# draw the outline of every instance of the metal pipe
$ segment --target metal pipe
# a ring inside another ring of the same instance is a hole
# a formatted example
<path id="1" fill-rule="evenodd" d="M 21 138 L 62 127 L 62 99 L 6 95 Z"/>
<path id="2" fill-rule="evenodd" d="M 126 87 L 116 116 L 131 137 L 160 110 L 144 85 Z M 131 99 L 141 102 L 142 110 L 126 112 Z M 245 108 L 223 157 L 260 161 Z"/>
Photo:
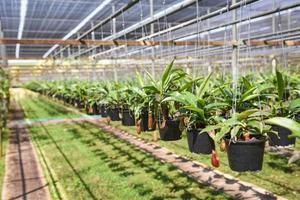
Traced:
<path id="1" fill-rule="evenodd" d="M 77 38 L 79 40 L 85 37 L 86 36 L 99 28 L 110 21 L 112 19 L 117 17 L 127 10 L 134 6 L 134 5 L 140 1 L 141 0 L 131 0 L 129 3 L 121 7 L 121 8 L 114 12 L 109 16 L 105 18 L 105 19 L 98 23 L 93 26 L 93 27 L 82 34 L 81 35 L 81 36 Z M 63 50 L 68 47 L 65 47 L 61 50 Z M 54 56 L 56 56 L 55 53 Z"/>
<path id="2" fill-rule="evenodd" d="M 175 41 L 178 40 L 186 40 L 185 36 L 186 37 L 187 37 L 191 35 L 195 35 L 194 36 L 195 37 L 200 34 L 202 33 L 211 31 L 216 29 L 221 28 L 232 25 L 247 21 L 249 20 L 249 17 L 239 20 L 234 20 L 234 21 L 210 28 L 206 29 L 203 30 L 195 34 L 195 33 L 189 34 L 175 39 Z M 295 3 L 297 4 L 292 4 L 292 5 L 281 8 L 277 8 L 267 12 L 258 14 L 251 17 L 250 16 L 250 20 L 256 19 L 258 18 L 267 16 L 273 14 L 277 12 L 288 10 L 300 6 L 300 3 Z M 274 33 L 277 34 L 275 35 L 292 31 L 292 32 L 296 31 L 300 31 L 300 28 L 295 28 L 297 29 L 288 30 Z M 261 36 L 251 37 L 251 39 L 256 39 L 269 36 L 273 36 L 275 34 L 273 33 L 264 35 Z M 102 52 L 98 54 L 101 55 L 102 55 L 106 52 Z M 249 39 L 244 39 L 243 42 L 248 40 Z M 112 49 L 110 49 L 110 52 L 114 50 Z M 120 47 L 117 48 L 120 49 Z"/>
<path id="3" fill-rule="evenodd" d="M 147 36 L 143 37 L 139 39 L 140 41 L 149 39 L 159 35 L 173 31 L 187 26 L 199 22 L 197 21 L 202 21 L 206 19 L 207 19 L 220 15 L 237 8 L 241 6 L 242 5 L 247 5 L 255 2 L 260 0 L 246 0 L 235 4 L 233 4 L 230 6 L 228 5 L 224 7 L 213 12 L 211 12 L 198 18 L 187 21 L 180 24 L 166 29 Z M 107 52 L 101 52 L 91 57 L 95 57 L 99 55 L 99 56 L 104 54 Z M 120 47 L 118 47 L 114 49 L 120 49 Z M 125 47 L 124 45 L 123 47 Z M 111 52 L 110 50 L 109 52 Z"/>
<path id="4" fill-rule="evenodd" d="M 232 72 L 233 88 L 235 88 L 237 87 L 238 77 L 238 46 L 236 45 L 232 45 L 232 58 L 231 62 L 232 68 Z M 238 39 L 237 24 L 233 24 L 232 27 L 232 39 L 234 42 L 238 42 Z M 233 22 L 237 21 L 237 12 L 236 8 L 233 12 L 232 19 Z M 236 2 L 236 0 L 232 0 L 232 4 L 235 4 Z M 235 109 L 234 107 L 233 109 Z M 234 111 L 235 113 L 235 110 Z"/>
<path id="5" fill-rule="evenodd" d="M 6 68 L 8 65 L 6 53 L 6 46 L 4 45 L 0 45 L 0 56 L 2 63 L 3 68 Z M 2 29 L 1 20 L 0 22 L 0 38 L 3 38 L 4 36 L 3 31 L 2 33 Z"/>
<path id="6" fill-rule="evenodd" d="M 177 11 L 183 9 L 192 4 L 196 2 L 196 0 L 184 0 L 180 2 L 169 7 L 168 8 L 157 13 L 152 16 L 148 17 L 141 21 L 123 30 L 118 32 L 115 34 L 105 38 L 102 39 L 104 40 L 113 40 L 118 38 L 131 32 L 135 30 L 151 23 L 165 16 L 172 14 Z M 79 56 L 88 52 L 92 50 L 94 48 L 90 48 L 80 53 L 82 54 L 75 55 L 75 57 Z"/>
<path id="7" fill-rule="evenodd" d="M 199 34 L 210 31 L 220 28 L 222 28 L 233 25 L 247 21 L 263 17 L 279 12 L 288 10 L 293 8 L 298 7 L 300 6 L 300 3 L 297 3 L 292 5 L 280 8 L 273 9 L 269 11 L 255 15 L 251 17 L 247 17 L 243 19 L 237 20 L 235 20 L 231 22 L 222 24 L 218 26 L 206 29 L 203 30 L 197 33 L 190 33 L 180 37 L 181 38 L 176 38 L 176 40 L 181 39 L 182 39 L 186 40 L 188 36 L 194 36 L 194 37 L 198 36 L 194 34 Z M 190 37 L 189 39 L 191 39 Z"/>

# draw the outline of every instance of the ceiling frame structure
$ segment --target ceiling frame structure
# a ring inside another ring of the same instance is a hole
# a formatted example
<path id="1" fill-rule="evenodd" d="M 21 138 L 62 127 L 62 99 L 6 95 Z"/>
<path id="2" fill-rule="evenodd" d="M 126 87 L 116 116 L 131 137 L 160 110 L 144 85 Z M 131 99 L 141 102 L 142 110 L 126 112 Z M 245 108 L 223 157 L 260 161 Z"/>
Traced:
<path id="1" fill-rule="evenodd" d="M 111 59 L 150 59 L 155 60 L 148 65 L 154 65 L 156 59 L 165 58 L 167 63 L 173 57 L 207 59 L 211 65 L 221 63 L 219 59 L 230 60 L 241 65 L 247 57 L 263 56 L 265 59 L 259 59 L 262 65 L 267 63 L 269 58 L 275 56 L 290 63 L 289 59 L 297 60 L 300 56 L 300 2 L 296 0 L 185 0 L 109 0 L 100 11 L 89 18 L 86 23 L 79 28 L 69 38 L 61 39 L 70 32 L 92 13 L 95 8 L 104 2 L 100 0 L 89 0 L 85 1 L 79 0 L 28 0 L 28 7 L 24 23 L 22 38 L 18 37 L 18 29 L 20 22 L 21 0 L 0 0 L 0 19 L 3 35 L 0 39 L 0 45 L 5 46 L 7 58 L 13 59 L 18 49 L 16 46 L 20 45 L 20 59 L 35 58 L 53 58 L 57 59 L 64 58 L 88 58 L 92 60 Z M 48 51 L 53 45 L 58 48 L 52 51 Z M 232 53 L 235 48 L 237 53 Z"/>

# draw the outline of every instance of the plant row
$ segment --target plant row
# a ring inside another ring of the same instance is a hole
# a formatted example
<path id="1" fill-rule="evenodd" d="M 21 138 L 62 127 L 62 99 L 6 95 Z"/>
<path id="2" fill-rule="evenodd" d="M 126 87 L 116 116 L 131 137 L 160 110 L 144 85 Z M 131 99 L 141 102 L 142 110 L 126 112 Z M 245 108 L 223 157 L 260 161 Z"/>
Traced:
<path id="1" fill-rule="evenodd" d="M 181 139 L 182 132 L 186 129 L 189 150 L 195 153 L 212 154 L 212 165 L 217 167 L 219 164 L 215 149 L 217 143 L 222 151 L 227 151 L 230 168 L 235 171 L 256 171 L 262 168 L 264 150 L 266 142 L 272 146 L 295 146 L 295 137 L 300 136 L 300 89 L 299 74 L 291 74 L 277 70 L 275 74 L 264 74 L 256 73 L 240 77 L 235 84 L 229 76 L 222 76 L 210 74 L 205 77 L 193 77 L 180 68 L 175 68 L 172 61 L 164 70 L 161 76 L 155 79 L 150 73 L 146 72 L 144 76 L 137 72 L 135 80 L 123 82 L 87 82 L 71 81 L 33 82 L 26 84 L 27 88 L 45 95 L 62 100 L 79 108 L 84 109 L 90 114 L 99 114 L 114 121 L 121 120 L 123 125 L 130 126 L 136 126 L 137 132 L 159 130 L 161 140 L 170 141 Z"/>
<path id="2" fill-rule="evenodd" d="M 2 133 L 5 128 L 6 128 L 8 115 L 9 107 L 10 94 L 9 93 L 9 78 L 7 73 L 0 67 L 0 133 Z"/>

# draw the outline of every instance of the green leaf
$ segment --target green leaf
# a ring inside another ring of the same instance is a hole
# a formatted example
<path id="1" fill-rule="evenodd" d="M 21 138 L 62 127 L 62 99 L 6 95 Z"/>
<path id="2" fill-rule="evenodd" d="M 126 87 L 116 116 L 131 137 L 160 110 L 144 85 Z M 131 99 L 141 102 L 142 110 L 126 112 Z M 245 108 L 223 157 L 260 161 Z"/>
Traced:
<path id="1" fill-rule="evenodd" d="M 251 83 L 244 77 L 242 77 L 243 82 L 245 86 L 248 90 L 252 87 Z"/>
<path id="2" fill-rule="evenodd" d="M 200 133 L 209 132 L 213 130 L 219 129 L 223 127 L 225 125 L 221 124 L 216 124 L 218 125 L 211 125 L 207 126 L 203 129 L 202 130 Z"/>
<path id="3" fill-rule="evenodd" d="M 278 96 L 280 100 L 282 100 L 284 92 L 284 84 L 283 77 L 282 73 L 277 70 L 276 71 L 277 86 Z"/>
<path id="4" fill-rule="evenodd" d="M 265 121 L 268 124 L 280 126 L 290 130 L 294 136 L 300 137 L 300 123 L 297 122 L 291 119 L 282 117 L 273 117 L 275 118 L 271 118 Z"/>
<path id="5" fill-rule="evenodd" d="M 168 65 L 166 67 L 163 72 L 162 77 L 161 81 L 162 80 L 161 84 L 162 82 L 162 88 L 164 87 L 166 82 L 168 81 L 166 80 L 170 77 L 172 66 L 173 68 L 173 64 L 175 60 L 173 59 L 171 63 Z"/>
<path id="6" fill-rule="evenodd" d="M 229 133 L 230 129 L 231 128 L 227 126 L 223 126 L 225 127 L 222 127 L 220 131 L 218 132 L 217 133 L 213 138 L 213 139 L 215 142 L 219 142 L 224 136 L 225 134 Z"/>
<path id="7" fill-rule="evenodd" d="M 253 87 L 249 89 L 245 92 L 243 94 L 241 97 L 241 101 L 245 101 L 243 100 L 246 99 L 248 96 L 253 94 L 253 91 L 257 90 L 256 89 L 256 87 Z"/>
<path id="8" fill-rule="evenodd" d="M 258 111 L 250 115 L 248 116 L 250 117 L 267 117 L 271 115 L 271 113 L 264 111 Z"/>
<path id="9" fill-rule="evenodd" d="M 242 100 L 244 102 L 249 101 L 258 97 L 260 95 L 258 94 L 253 94 L 251 95 L 250 95 L 246 97 Z"/>
<path id="10" fill-rule="evenodd" d="M 197 107 L 191 106 L 184 106 L 183 108 L 196 112 L 202 119 L 205 119 L 204 112 L 204 110 Z"/>
<path id="11" fill-rule="evenodd" d="M 208 87 L 208 83 L 210 78 L 212 74 L 211 72 L 204 80 L 201 84 L 197 91 L 197 97 L 202 98 L 206 91 Z"/>
<path id="12" fill-rule="evenodd" d="M 300 98 L 294 100 L 289 104 L 288 108 L 292 110 L 300 107 Z"/>
<path id="13" fill-rule="evenodd" d="M 136 76 L 140 87 L 144 87 L 144 84 L 143 79 L 141 75 L 137 70 L 136 72 Z"/>
<path id="14" fill-rule="evenodd" d="M 247 110 L 241 113 L 237 113 L 237 118 L 238 120 L 242 120 L 246 119 L 252 114 L 258 111 L 258 109 L 250 109 L 248 110 Z"/>
<path id="15" fill-rule="evenodd" d="M 214 110 L 220 108 L 228 107 L 231 106 L 227 103 L 219 102 L 215 102 L 217 103 L 212 103 L 205 106 L 204 108 L 208 111 Z"/>
<path id="16" fill-rule="evenodd" d="M 187 91 L 180 93 L 176 91 L 177 92 L 174 92 L 170 93 L 169 97 L 165 98 L 162 102 L 171 101 L 175 101 L 180 103 L 184 105 L 185 106 L 192 106 L 197 107 L 197 102 L 198 100 L 195 95 Z"/>
<path id="17" fill-rule="evenodd" d="M 237 125 L 233 127 L 230 133 L 230 134 L 232 140 L 237 134 L 238 136 L 239 131 L 241 127 L 242 126 Z"/>

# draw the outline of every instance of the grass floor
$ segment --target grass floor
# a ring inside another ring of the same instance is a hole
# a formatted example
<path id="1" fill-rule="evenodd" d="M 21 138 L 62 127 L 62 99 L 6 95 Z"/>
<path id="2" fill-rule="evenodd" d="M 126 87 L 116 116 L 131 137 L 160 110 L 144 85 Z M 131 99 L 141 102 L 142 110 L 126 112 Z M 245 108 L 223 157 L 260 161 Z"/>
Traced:
<path id="1" fill-rule="evenodd" d="M 87 124 L 73 123 L 75 124 L 62 124 L 43 126 L 41 125 L 30 128 L 31 137 L 36 148 L 49 184 L 50 192 L 53 199 L 154 199 L 230 199 L 227 195 L 213 190 L 206 186 L 198 183 L 189 178 L 171 165 L 160 162 L 148 154 L 139 150 L 135 147 L 117 139 L 111 135 L 100 130 L 93 125 Z M 48 109 L 58 105 L 36 96 L 34 100 L 30 97 L 19 99 L 27 117 L 31 119 L 37 119 L 43 117 L 54 117 Z"/>
<path id="2" fill-rule="evenodd" d="M 288 165 L 288 158 L 268 153 L 265 153 L 263 166 L 263 170 L 259 172 L 247 172 L 241 173 L 233 172 L 229 167 L 226 152 L 222 152 L 218 151 L 218 155 L 220 160 L 220 166 L 218 170 L 232 175 L 240 179 L 254 184 L 273 192 L 278 195 L 285 197 L 289 199 L 300 199 L 300 167 L 299 163 Z M 195 160 L 210 166 L 210 155 L 206 155 L 191 153 L 188 150 L 186 134 L 184 132 L 181 140 L 175 141 L 167 141 L 169 142 L 158 140 L 157 142 L 159 145 L 167 148 L 179 155 Z M 143 132 L 141 135 L 137 135 L 136 132 L 135 127 L 126 127 L 121 125 L 121 122 L 111 122 L 111 125 L 115 127 L 123 130 L 145 140 L 151 141 L 153 137 L 153 134 L 160 134 L 157 132 Z M 300 146 L 299 140 L 296 145 Z"/>
<path id="3" fill-rule="evenodd" d="M 266 153 L 264 159 L 263 171 L 252 173 L 249 172 L 245 173 L 235 173 L 229 169 L 226 153 L 218 152 L 221 163 L 221 165 L 218 170 L 232 175 L 240 179 L 257 185 L 289 199 L 300 199 L 300 168 L 299 163 L 288 166 L 287 163 L 287 158 Z M 185 156 L 205 164 L 210 165 L 210 155 L 200 155 L 191 153 L 188 151 L 186 137 L 184 133 L 182 140 L 170 142 L 156 141 L 159 145 L 167 148 L 179 155 Z M 32 110 L 33 111 L 28 113 L 29 117 L 34 118 L 33 114 L 38 112 L 34 110 L 42 108 L 34 108 L 39 106 L 33 103 L 28 98 L 21 101 L 24 109 L 26 110 L 26 105 Z M 128 132 L 136 136 L 135 127 L 125 127 L 120 124 L 120 122 L 112 122 L 112 125 Z M 55 126 L 49 126 L 53 132 L 54 136 L 58 130 L 58 134 L 64 135 L 63 127 Z M 138 136 L 146 140 L 152 140 L 152 132 L 145 132 Z M 54 103 L 46 98 L 40 96 L 39 100 L 46 104 L 54 105 L 60 107 L 57 103 Z M 85 141 L 86 132 L 85 128 L 79 130 L 76 128 L 81 139 L 83 133 Z M 96 139 L 91 142 L 101 146 L 103 145 L 102 141 L 97 141 Z M 110 162 L 115 157 L 110 157 L 104 162 Z M 159 171 L 162 170 L 165 164 L 155 169 Z M 66 134 L 75 134 L 67 128 Z M 71 129 L 75 129 L 76 126 L 67 126 Z M 125 167 L 120 170 L 120 174 L 124 172 Z M 114 150 L 114 147 L 110 150 L 104 152 L 107 153 Z M 95 131 L 99 134 L 104 135 L 101 131 Z M 89 126 L 88 129 L 93 129 L 93 126 Z M 298 148 L 300 145 L 299 141 L 297 141 Z M 79 151 L 77 146 L 75 152 Z M 39 129 L 37 132 L 44 132 Z M 122 142 L 116 140 L 115 142 L 122 143 Z M 63 141 L 62 144 L 67 145 Z M 47 138 L 45 134 L 43 137 Z M 110 144 L 106 147 L 109 148 Z M 31 105 L 27 105 L 31 103 Z M 46 139 L 50 143 L 50 142 Z"/>
<path id="4" fill-rule="evenodd" d="M 6 150 L 8 142 L 8 138 L 9 132 L 8 130 L 5 130 L 2 137 L 2 143 L 3 141 L 2 145 L 3 145 L 2 147 L 3 151 L 1 156 L 0 159 L 0 198 L 2 194 L 2 188 L 4 179 L 5 171 L 5 162 Z"/>

